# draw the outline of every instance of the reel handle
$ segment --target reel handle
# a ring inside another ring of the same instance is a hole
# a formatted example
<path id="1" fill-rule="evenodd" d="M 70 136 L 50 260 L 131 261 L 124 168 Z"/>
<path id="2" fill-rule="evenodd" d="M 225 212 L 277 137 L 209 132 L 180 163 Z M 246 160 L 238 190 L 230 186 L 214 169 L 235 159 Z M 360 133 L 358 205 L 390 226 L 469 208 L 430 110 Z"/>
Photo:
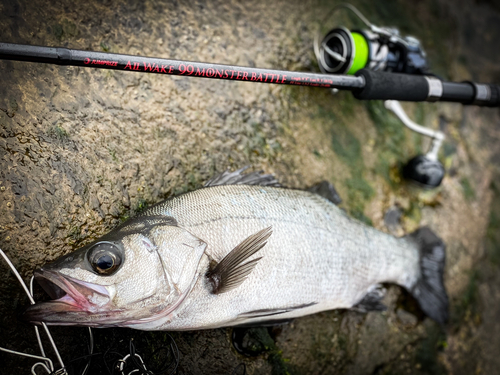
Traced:
<path id="1" fill-rule="evenodd" d="M 480 106 L 496 107 L 500 106 L 500 86 L 492 84 L 479 84 L 471 82 L 464 82 L 460 83 L 450 82 L 445 82 L 431 76 L 414 75 L 362 69 L 355 74 L 365 79 L 365 87 L 352 91 L 355 98 L 363 100 L 388 100 L 390 99 L 402 101 L 439 101 L 458 102 L 464 104 L 472 104 Z"/>

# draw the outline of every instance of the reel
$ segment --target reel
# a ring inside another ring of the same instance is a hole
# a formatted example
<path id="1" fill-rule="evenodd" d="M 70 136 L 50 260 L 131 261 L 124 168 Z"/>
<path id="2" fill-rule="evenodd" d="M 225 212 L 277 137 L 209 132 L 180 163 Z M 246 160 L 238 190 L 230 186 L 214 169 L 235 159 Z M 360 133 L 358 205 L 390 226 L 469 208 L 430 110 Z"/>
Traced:
<path id="1" fill-rule="evenodd" d="M 367 25 L 368 29 L 351 31 L 344 27 L 337 27 L 328 32 L 320 44 L 317 37 L 315 41 L 315 53 L 321 72 L 328 74 L 348 74 L 353 75 L 359 70 L 364 68 L 376 71 L 382 71 L 412 74 L 425 74 L 428 70 L 426 55 L 419 40 L 411 36 L 401 37 L 397 28 L 379 27 L 371 24 L 356 8 L 349 4 L 341 4 L 333 10 L 335 11 L 343 7 L 352 11 Z"/>
<path id="2" fill-rule="evenodd" d="M 328 32 L 319 44 L 319 34 L 315 35 L 314 50 L 321 72 L 328 74 L 343 74 L 354 75 L 361 69 L 421 75 L 430 75 L 425 53 L 418 39 L 410 36 L 401 37 L 398 30 L 394 28 L 379 27 L 372 24 L 353 6 L 349 4 L 341 4 L 334 8 L 333 13 L 343 7 L 350 10 L 366 25 L 368 29 L 351 31 L 344 27 L 337 27 Z M 445 137 L 443 133 L 426 128 L 417 124 L 410 120 L 399 103 L 394 100 L 386 100 L 385 107 L 390 110 L 411 130 L 434 139 L 428 154 L 414 156 L 402 169 L 402 174 L 404 178 L 426 188 L 434 188 L 440 185 L 445 173 L 444 166 L 438 161 L 438 151 Z"/>

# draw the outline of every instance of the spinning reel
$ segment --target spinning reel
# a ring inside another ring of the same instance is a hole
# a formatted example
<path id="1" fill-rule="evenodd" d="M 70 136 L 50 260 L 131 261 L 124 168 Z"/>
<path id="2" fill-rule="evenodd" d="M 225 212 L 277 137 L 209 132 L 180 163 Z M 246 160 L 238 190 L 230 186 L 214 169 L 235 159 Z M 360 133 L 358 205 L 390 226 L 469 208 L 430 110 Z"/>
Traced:
<path id="1" fill-rule="evenodd" d="M 328 74 L 348 74 L 353 75 L 361 69 L 365 68 L 375 71 L 384 71 L 397 73 L 418 74 L 428 74 L 428 65 L 425 52 L 422 48 L 419 40 L 411 36 L 401 37 L 397 28 L 378 27 L 372 24 L 353 6 L 349 4 L 341 4 L 334 8 L 333 12 L 343 8 L 351 10 L 364 22 L 368 29 L 350 31 L 344 27 L 337 27 L 328 32 L 319 45 L 317 37 L 315 41 L 315 52 L 321 72 Z"/>
<path id="2" fill-rule="evenodd" d="M 428 74 L 428 65 L 425 53 L 417 39 L 411 36 L 401 37 L 398 30 L 394 28 L 379 27 L 372 24 L 353 6 L 349 4 L 341 4 L 334 8 L 333 12 L 343 8 L 351 10 L 368 28 L 361 30 L 349 30 L 344 27 L 337 27 L 328 32 L 319 44 L 318 34 L 314 43 L 314 50 L 321 72 L 328 74 L 343 74 L 354 75 L 363 68 L 373 71 L 380 71 L 421 75 Z M 444 138 L 444 134 L 421 126 L 410 120 L 399 103 L 393 100 L 386 100 L 385 107 L 390 110 L 411 130 L 433 138 L 430 151 L 425 155 L 419 155 L 411 159 L 405 166 L 402 172 L 404 177 L 425 187 L 432 188 L 439 186 L 444 176 L 444 168 L 438 159 L 438 152 Z"/>

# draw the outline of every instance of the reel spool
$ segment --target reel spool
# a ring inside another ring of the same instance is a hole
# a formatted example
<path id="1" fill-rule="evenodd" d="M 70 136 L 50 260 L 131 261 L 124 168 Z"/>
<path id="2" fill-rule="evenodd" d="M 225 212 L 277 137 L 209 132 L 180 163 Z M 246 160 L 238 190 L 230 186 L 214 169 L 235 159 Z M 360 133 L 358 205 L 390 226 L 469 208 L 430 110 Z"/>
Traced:
<path id="1" fill-rule="evenodd" d="M 411 36 L 401 37 L 398 30 L 394 28 L 380 27 L 371 24 L 356 8 L 349 4 L 343 4 L 333 9 L 335 11 L 342 7 L 352 11 L 367 25 L 369 29 L 351 31 L 344 27 L 337 27 L 328 32 L 320 44 L 317 37 L 315 41 L 315 54 L 322 72 L 328 74 L 348 74 L 353 75 L 359 70 L 364 68 L 376 71 L 378 70 L 391 72 L 413 74 L 423 74 L 429 71 L 425 53 L 417 39 Z"/>

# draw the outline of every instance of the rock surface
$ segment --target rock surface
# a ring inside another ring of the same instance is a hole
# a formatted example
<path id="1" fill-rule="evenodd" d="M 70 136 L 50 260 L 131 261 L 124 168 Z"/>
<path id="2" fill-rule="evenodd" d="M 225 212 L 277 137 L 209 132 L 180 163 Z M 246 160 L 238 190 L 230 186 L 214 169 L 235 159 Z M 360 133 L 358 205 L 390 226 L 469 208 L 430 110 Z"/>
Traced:
<path id="1" fill-rule="evenodd" d="M 389 307 L 386 313 L 326 312 L 296 320 L 288 325 L 258 332 L 268 351 L 252 358 L 239 355 L 230 344 L 231 328 L 172 334 L 180 350 L 179 374 L 242 373 L 244 362 L 247 374 L 389 374 L 496 373 L 500 367 L 500 296 L 498 267 L 500 263 L 500 115 L 498 109 L 468 107 L 457 104 L 403 104 L 409 115 L 421 124 L 444 131 L 447 137 L 440 156 L 448 172 L 440 189 L 425 192 L 402 182 L 398 170 L 402 163 L 428 146 L 429 141 L 409 131 L 378 102 L 356 102 L 348 92 L 332 96 L 328 90 L 144 74 L 18 62 L 0 61 L 0 245 L 28 281 L 34 269 L 96 238 L 149 205 L 176 194 L 196 188 L 218 171 L 250 165 L 276 175 L 284 185 L 302 189 L 324 179 L 333 182 L 343 200 L 342 205 L 351 215 L 382 230 L 401 236 L 427 224 L 447 242 L 446 284 L 452 303 L 450 324 L 444 331 L 423 316 L 412 299 L 398 287 L 390 287 L 385 302 Z M 19 0 L 0 3 L 0 39 L 4 42 L 32 44 L 290 70 L 318 71 L 311 48 L 315 32 L 323 21 L 323 32 L 340 23 L 352 25 L 353 20 L 346 14 L 328 18 L 333 2 L 311 1 L 248 2 L 72 1 Z M 412 34 L 421 39 L 434 71 L 447 79 L 500 82 L 499 51 L 495 46 L 500 37 L 500 9 L 494 1 L 359 1 L 354 2 L 374 24 L 399 27 L 403 35 Z M 28 302 L 5 263 L 0 261 L 0 346 L 38 354 L 33 329 L 18 319 Z M 162 360 L 155 350 L 169 343 L 167 334 L 118 329 L 95 331 L 96 352 L 114 349 L 126 354 L 130 337 L 149 363 Z M 57 327 L 52 331 L 66 362 L 87 353 L 87 329 Z M 1 373 L 28 373 L 33 362 L 0 352 Z M 92 373 L 107 373 L 101 356 L 93 361 Z M 383 221 L 390 209 L 397 213 L 397 220 Z"/>

